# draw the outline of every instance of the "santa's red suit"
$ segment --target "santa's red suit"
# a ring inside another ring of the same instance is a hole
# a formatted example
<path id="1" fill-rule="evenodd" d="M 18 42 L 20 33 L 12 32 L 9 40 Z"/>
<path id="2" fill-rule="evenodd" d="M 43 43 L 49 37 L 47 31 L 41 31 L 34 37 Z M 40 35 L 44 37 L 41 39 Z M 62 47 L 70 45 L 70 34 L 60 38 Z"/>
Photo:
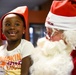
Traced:
<path id="1" fill-rule="evenodd" d="M 71 54 L 73 60 L 74 68 L 72 72 L 72 75 L 76 75 L 76 50 L 73 50 Z"/>

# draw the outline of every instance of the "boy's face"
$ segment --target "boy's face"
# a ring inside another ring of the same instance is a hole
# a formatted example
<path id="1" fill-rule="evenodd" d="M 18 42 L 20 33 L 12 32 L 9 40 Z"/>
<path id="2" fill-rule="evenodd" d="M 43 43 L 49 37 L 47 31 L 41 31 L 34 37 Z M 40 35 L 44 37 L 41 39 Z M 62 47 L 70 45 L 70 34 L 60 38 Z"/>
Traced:
<path id="1" fill-rule="evenodd" d="M 25 32 L 24 28 L 24 24 L 22 20 L 18 15 L 14 14 L 8 14 L 8 16 L 7 14 L 3 20 L 2 24 L 2 28 L 3 32 L 7 39 L 7 40 L 11 41 L 20 40 L 22 37 L 24 30 Z"/>

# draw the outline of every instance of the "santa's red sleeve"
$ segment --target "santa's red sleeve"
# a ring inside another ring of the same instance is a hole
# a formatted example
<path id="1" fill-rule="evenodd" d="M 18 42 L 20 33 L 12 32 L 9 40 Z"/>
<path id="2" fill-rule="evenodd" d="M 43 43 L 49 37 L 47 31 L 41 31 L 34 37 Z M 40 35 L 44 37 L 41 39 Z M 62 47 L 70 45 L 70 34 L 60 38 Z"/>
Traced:
<path id="1" fill-rule="evenodd" d="M 71 75 L 76 75 L 76 50 L 73 50 L 71 54 L 71 55 L 73 59 L 74 68 Z"/>

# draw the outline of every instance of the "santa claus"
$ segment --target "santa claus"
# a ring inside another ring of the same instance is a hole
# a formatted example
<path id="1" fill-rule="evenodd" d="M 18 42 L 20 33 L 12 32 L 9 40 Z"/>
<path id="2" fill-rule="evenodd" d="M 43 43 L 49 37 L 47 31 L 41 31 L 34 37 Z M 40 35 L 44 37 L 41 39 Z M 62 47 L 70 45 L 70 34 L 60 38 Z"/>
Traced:
<path id="1" fill-rule="evenodd" d="M 54 0 L 52 3 L 50 10 L 46 18 L 45 24 L 46 30 L 45 35 L 47 36 L 40 39 L 38 39 L 37 43 L 37 47 L 35 49 L 33 54 L 31 55 L 33 62 L 32 66 L 30 67 L 30 71 L 31 75 L 76 75 L 76 0 Z"/>

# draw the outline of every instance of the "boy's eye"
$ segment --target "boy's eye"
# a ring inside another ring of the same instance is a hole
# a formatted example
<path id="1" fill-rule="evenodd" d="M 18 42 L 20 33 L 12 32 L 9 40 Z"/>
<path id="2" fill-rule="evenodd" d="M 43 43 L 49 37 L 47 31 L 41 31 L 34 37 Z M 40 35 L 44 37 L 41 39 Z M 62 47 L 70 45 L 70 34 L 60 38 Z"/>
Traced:
<path id="1" fill-rule="evenodd" d="M 19 23 L 15 23 L 15 26 L 19 26 L 20 24 Z"/>
<path id="2" fill-rule="evenodd" d="M 10 26 L 11 24 L 10 23 L 6 23 L 5 26 Z"/>

